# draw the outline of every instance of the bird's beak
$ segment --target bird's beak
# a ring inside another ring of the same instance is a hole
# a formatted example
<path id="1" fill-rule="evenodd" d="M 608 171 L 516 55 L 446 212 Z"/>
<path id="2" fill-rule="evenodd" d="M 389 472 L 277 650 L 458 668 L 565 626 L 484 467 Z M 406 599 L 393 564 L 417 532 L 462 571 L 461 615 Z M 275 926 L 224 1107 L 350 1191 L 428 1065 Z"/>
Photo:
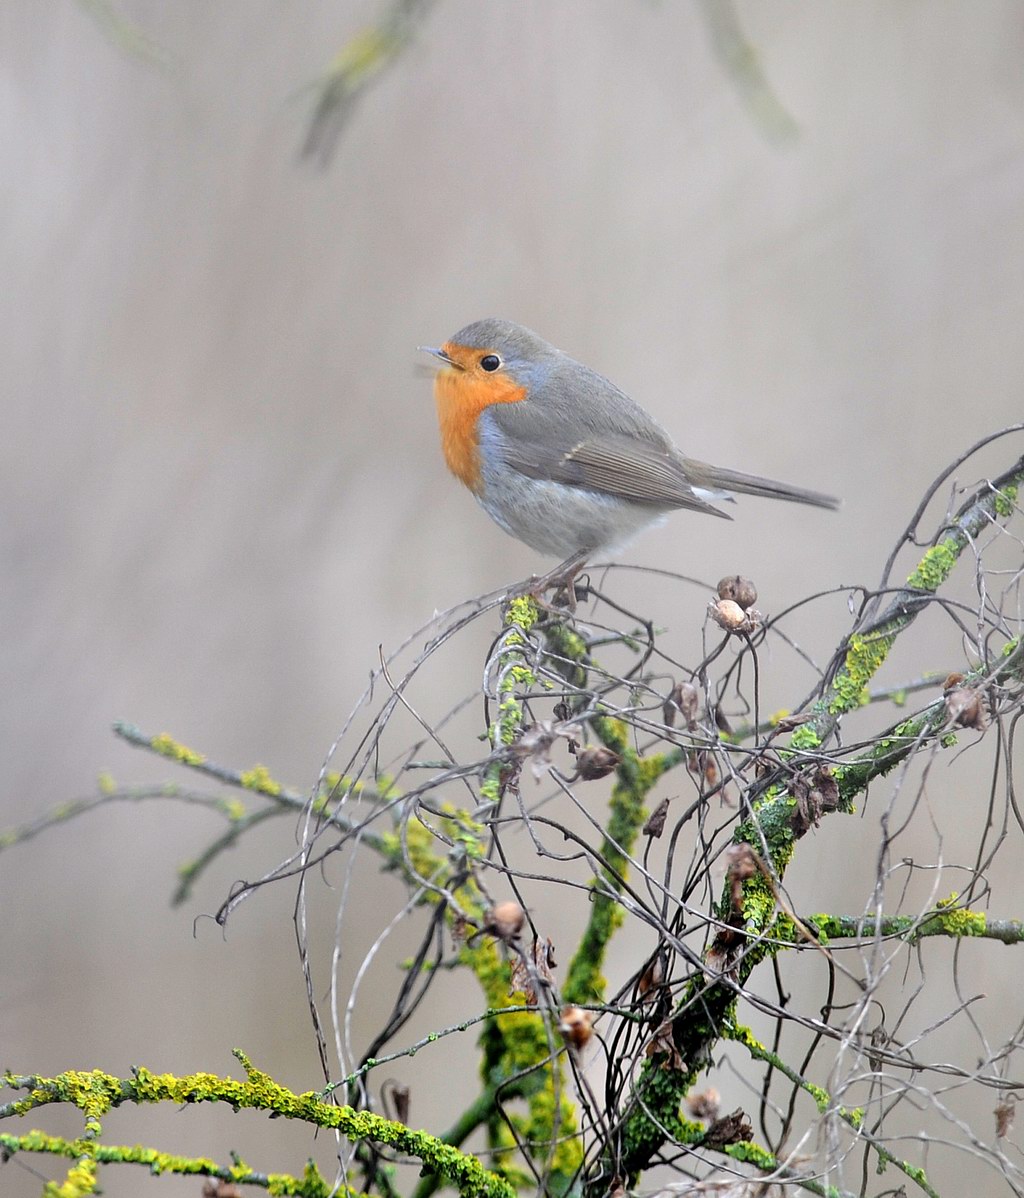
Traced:
<path id="1" fill-rule="evenodd" d="M 418 346 L 418 350 L 429 354 L 437 358 L 447 366 L 455 368 L 458 368 L 458 364 L 452 358 L 443 348 L 437 348 L 426 346 Z"/>

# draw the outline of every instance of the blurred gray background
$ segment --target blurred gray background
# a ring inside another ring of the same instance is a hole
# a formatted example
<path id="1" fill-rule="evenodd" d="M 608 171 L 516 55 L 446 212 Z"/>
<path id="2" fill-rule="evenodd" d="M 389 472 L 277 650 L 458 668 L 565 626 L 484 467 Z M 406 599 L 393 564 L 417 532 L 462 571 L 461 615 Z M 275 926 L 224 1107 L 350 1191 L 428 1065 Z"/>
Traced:
<path id="1" fill-rule="evenodd" d="M 660 418 L 688 454 L 844 495 L 839 516 L 743 501 L 732 525 L 681 514 L 630 547 L 624 559 L 710 578 L 741 569 L 756 579 L 768 611 L 835 584 L 870 583 L 928 481 L 970 442 L 1024 414 L 1024 11 L 1016 0 L 882 0 L 845 5 L 741 0 L 734 11 L 770 93 L 729 57 L 729 10 L 718 4 L 596 0 L 494 4 L 441 0 L 424 10 L 402 55 L 356 100 L 328 166 L 299 158 L 321 79 L 338 50 L 389 12 L 384 3 L 123 0 L 115 9 L 150 41 L 141 46 L 102 3 L 0 4 L 0 305 L 0 651 L 4 826 L 91 791 L 103 769 L 122 783 L 183 776 L 113 740 L 114 718 L 171 734 L 227 765 L 266 764 L 275 776 L 306 791 L 376 659 L 434 612 L 547 565 L 495 528 L 443 468 L 429 380 L 414 351 L 487 314 L 517 319 L 614 379 Z M 258 875 L 294 847 L 292 823 L 280 820 L 215 866 L 185 909 L 169 908 L 176 870 L 220 829 L 209 815 L 179 806 L 111 807 L 2 855 L 0 1064 L 17 1072 L 78 1068 L 235 1071 L 234 1044 L 297 1090 L 321 1084 L 290 921 L 295 889 L 283 886 L 245 905 L 224 934 L 207 920 L 236 878 Z M 238 1145 L 254 1167 L 301 1171 L 310 1137 L 259 1118 L 159 1111 L 112 1116 L 109 1137 L 219 1156 Z M 814 883 L 843 870 L 843 831 L 818 831 L 807 903 L 830 906 Z M 107 1194 L 198 1193 L 198 1183 L 107 1172 Z M 698 657 L 704 594 L 657 616 L 682 628 L 681 654 Z M 456 695 L 475 686 L 487 637 L 466 643 Z M 3 1194 L 38 1193 L 38 1180 L 13 1163 L 0 1171 Z M 815 635 L 826 648 L 847 626 L 842 603 Z M 422 1089 L 411 1123 L 443 1126 Z"/>

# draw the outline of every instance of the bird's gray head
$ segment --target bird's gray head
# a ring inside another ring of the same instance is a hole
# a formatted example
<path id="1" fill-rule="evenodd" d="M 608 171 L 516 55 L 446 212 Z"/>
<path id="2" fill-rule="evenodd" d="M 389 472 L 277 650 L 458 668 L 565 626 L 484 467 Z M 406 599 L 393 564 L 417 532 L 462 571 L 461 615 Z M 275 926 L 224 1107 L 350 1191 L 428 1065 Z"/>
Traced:
<path id="1" fill-rule="evenodd" d="M 513 322 L 495 318 L 487 318 L 472 323 L 459 330 L 438 349 L 421 347 L 457 371 L 505 376 L 517 384 L 531 390 L 545 379 L 553 363 L 562 358 L 561 352 L 530 330 Z"/>

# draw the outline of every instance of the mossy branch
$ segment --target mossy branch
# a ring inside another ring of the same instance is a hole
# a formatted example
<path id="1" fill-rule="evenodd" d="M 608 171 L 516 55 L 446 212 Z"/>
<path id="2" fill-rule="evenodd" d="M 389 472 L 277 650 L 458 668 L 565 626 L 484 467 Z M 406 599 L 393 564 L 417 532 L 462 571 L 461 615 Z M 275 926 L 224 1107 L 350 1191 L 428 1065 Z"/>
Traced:
<path id="1" fill-rule="evenodd" d="M 810 716 L 790 738 L 791 749 L 811 752 L 827 743 L 843 715 L 869 702 L 868 684 L 885 661 L 899 634 L 909 627 L 930 602 L 951 573 L 962 553 L 986 528 L 1011 516 L 1024 475 L 1024 456 L 1014 466 L 979 489 L 954 518 L 937 532 L 932 544 L 907 579 L 906 585 L 895 591 L 883 612 L 849 635 L 837 658 L 839 662 L 830 684 L 811 709 Z"/>
<path id="2" fill-rule="evenodd" d="M 140 1148 L 123 1149 L 99 1144 L 102 1119 L 109 1111 L 126 1103 L 141 1104 L 168 1102 L 175 1104 L 221 1103 L 235 1110 L 254 1109 L 321 1128 L 336 1130 L 355 1143 L 368 1141 L 417 1158 L 466 1198 L 514 1198 L 514 1191 L 506 1181 L 483 1168 L 479 1161 L 432 1136 L 369 1112 L 324 1102 L 317 1093 L 295 1094 L 252 1066 L 243 1053 L 235 1052 L 247 1075 L 244 1081 L 203 1073 L 179 1077 L 138 1068 L 130 1078 L 119 1078 L 96 1070 L 89 1072 L 69 1071 L 51 1078 L 6 1076 L 7 1086 L 28 1091 L 27 1097 L 0 1106 L 0 1117 L 25 1116 L 48 1105 L 71 1104 L 85 1115 L 85 1136 L 73 1142 L 35 1132 L 26 1137 L 5 1137 L 6 1150 L 27 1150 L 75 1157 L 76 1163 L 68 1177 L 63 1195 L 95 1193 L 98 1165 L 120 1161 L 146 1164 L 154 1173 L 202 1174 L 261 1184 L 260 1177 L 243 1164 L 228 1168 L 202 1158 L 177 1157 Z M 265 1175 L 263 1183 L 271 1194 L 324 1198 L 334 1191 L 311 1166 L 302 1179 L 281 1175 Z"/>
<path id="3" fill-rule="evenodd" d="M 1024 919 L 993 919 L 983 912 L 956 906 L 957 895 L 951 899 L 937 905 L 936 909 L 917 917 L 888 916 L 877 919 L 869 915 L 858 916 L 819 914 L 805 917 L 804 922 L 818 933 L 822 944 L 840 940 L 858 940 L 880 938 L 896 938 L 912 943 L 931 937 L 991 939 L 1009 945 L 1024 944 Z"/>

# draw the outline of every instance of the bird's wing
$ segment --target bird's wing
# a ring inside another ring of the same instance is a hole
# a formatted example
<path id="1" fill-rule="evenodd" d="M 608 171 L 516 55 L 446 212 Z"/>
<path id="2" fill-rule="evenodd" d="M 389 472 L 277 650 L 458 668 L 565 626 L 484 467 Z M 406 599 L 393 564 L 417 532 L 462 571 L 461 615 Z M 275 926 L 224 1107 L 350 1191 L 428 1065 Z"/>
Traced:
<path id="1" fill-rule="evenodd" d="M 500 451 L 506 464 L 526 477 L 557 482 L 615 496 L 638 504 L 698 510 L 726 518 L 731 517 L 700 497 L 689 482 L 681 464 L 670 449 L 642 439 L 619 433 L 607 433 L 596 439 L 586 440 L 567 446 L 518 438 L 505 440 Z"/>

